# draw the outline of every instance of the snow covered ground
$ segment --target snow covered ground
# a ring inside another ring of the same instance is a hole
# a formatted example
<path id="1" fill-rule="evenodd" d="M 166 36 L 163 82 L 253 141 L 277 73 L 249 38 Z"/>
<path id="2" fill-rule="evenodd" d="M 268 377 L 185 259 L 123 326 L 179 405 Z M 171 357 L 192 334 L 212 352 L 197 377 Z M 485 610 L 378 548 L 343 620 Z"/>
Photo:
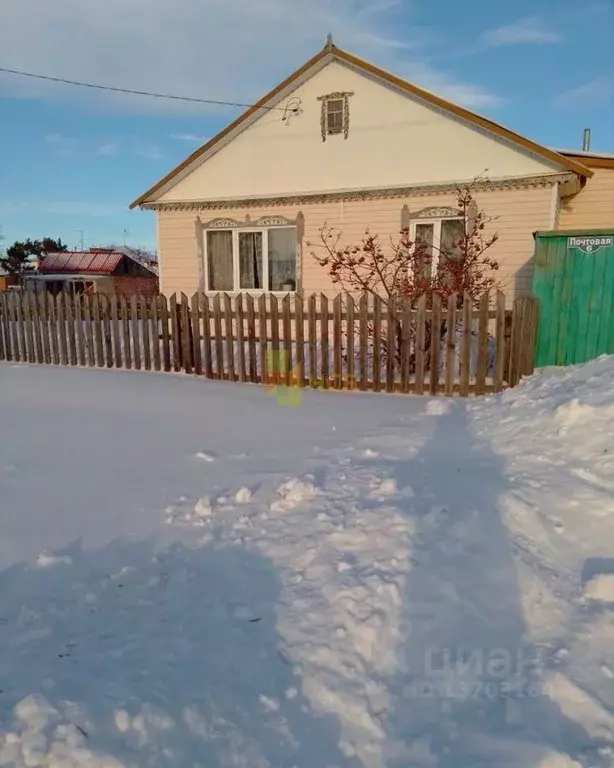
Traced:
<path id="1" fill-rule="evenodd" d="M 57 768 L 241 766 L 248 768 L 473 768 L 604 768 L 614 765 L 614 387 L 614 359 L 602 359 L 581 367 L 542 374 L 499 396 L 465 402 L 402 396 L 305 392 L 299 405 L 284 407 L 263 388 L 178 376 L 0 364 L 0 765 Z"/>

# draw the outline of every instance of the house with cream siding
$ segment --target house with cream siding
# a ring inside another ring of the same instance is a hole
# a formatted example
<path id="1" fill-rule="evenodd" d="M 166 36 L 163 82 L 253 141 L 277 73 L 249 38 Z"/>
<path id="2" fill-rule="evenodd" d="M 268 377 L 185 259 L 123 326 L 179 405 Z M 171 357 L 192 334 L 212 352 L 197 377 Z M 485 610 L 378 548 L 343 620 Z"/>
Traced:
<path id="1" fill-rule="evenodd" d="M 614 160 L 580 153 L 566 153 L 549 149 L 380 69 L 335 46 L 329 38 L 326 47 L 131 204 L 156 211 L 161 292 L 211 292 L 336 292 L 328 275 L 313 258 L 323 225 L 339 230 L 342 244 L 358 244 L 367 229 L 386 243 L 408 226 L 413 237 L 433 243 L 433 259 L 438 245 L 455 239 L 455 188 L 480 177 L 474 189 L 477 203 L 493 220 L 500 237 L 494 248 L 501 267 L 498 276 L 509 298 L 531 291 L 533 232 L 546 229 L 614 226 Z"/>

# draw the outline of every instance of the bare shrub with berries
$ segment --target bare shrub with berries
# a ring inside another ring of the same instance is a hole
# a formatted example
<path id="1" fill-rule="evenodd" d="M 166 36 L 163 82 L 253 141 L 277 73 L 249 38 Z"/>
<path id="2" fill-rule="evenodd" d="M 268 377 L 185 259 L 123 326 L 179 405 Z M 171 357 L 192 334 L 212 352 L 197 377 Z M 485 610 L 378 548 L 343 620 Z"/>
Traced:
<path id="1" fill-rule="evenodd" d="M 484 293 L 497 287 L 495 276 L 500 264 L 491 256 L 490 250 L 498 239 L 498 234 L 489 232 L 491 223 L 496 220 L 477 207 L 474 192 L 480 179 L 475 179 L 472 183 L 458 188 L 456 194 L 459 236 L 451 243 L 437 248 L 431 243 L 410 239 L 410 229 L 402 229 L 398 239 L 392 239 L 385 248 L 378 235 L 367 230 L 359 244 L 343 244 L 343 233 L 325 224 L 319 231 L 318 251 L 312 254 L 317 263 L 327 270 L 333 284 L 343 291 L 355 294 L 369 294 L 380 298 L 385 310 L 390 302 L 409 302 L 413 308 L 420 296 L 426 296 L 427 306 L 431 304 L 433 294 L 439 294 L 444 301 L 456 293 L 459 307 L 462 303 L 465 293 L 477 302 Z M 433 332 L 440 339 L 446 330 L 444 321 L 438 332 L 427 325 L 427 356 Z M 396 326 L 397 345 L 393 353 L 399 359 L 402 340 L 400 323 Z M 384 339 L 382 352 L 387 356 L 389 352 Z"/>

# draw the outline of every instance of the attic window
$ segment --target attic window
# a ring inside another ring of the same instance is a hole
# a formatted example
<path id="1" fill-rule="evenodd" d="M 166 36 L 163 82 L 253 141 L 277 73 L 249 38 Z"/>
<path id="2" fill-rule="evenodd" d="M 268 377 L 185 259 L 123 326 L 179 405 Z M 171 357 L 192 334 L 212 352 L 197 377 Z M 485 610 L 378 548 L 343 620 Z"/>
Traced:
<path id="1" fill-rule="evenodd" d="M 322 140 L 325 141 L 328 135 L 343 134 L 347 140 L 349 129 L 349 97 L 354 94 L 350 92 L 336 92 L 319 97 L 321 104 L 321 130 Z"/>
<path id="2" fill-rule="evenodd" d="M 327 102 L 327 133 L 332 134 L 341 133 L 343 130 L 343 122 L 344 104 L 343 99 L 332 99 Z"/>

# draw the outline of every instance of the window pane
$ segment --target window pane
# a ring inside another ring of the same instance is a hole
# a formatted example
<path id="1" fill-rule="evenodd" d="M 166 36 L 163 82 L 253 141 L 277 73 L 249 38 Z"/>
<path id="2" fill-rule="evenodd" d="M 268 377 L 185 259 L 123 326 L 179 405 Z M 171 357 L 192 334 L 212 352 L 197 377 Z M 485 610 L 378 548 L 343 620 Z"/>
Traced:
<path id="1" fill-rule="evenodd" d="M 277 228 L 268 230 L 269 290 L 278 291 L 296 290 L 296 228 Z"/>
<path id="2" fill-rule="evenodd" d="M 207 231 L 207 253 L 208 291 L 230 291 L 234 290 L 233 277 L 232 231 Z"/>
<path id="3" fill-rule="evenodd" d="M 416 255 L 422 259 L 422 277 L 425 279 L 430 279 L 432 272 L 433 249 L 434 229 L 434 225 L 432 224 L 416 224 L 415 231 Z"/>
<path id="4" fill-rule="evenodd" d="M 264 289 L 263 278 L 262 239 L 262 232 L 239 232 L 239 257 L 240 289 Z"/>
<path id="5" fill-rule="evenodd" d="M 458 243 L 464 234 L 464 220 L 460 219 L 455 219 L 443 220 L 441 226 L 441 251 L 443 256 L 449 258 L 457 258 L 460 254 Z"/>
<path id="6" fill-rule="evenodd" d="M 331 133 L 341 132 L 343 129 L 343 100 L 332 100 L 327 102 L 327 124 L 328 132 Z"/>

